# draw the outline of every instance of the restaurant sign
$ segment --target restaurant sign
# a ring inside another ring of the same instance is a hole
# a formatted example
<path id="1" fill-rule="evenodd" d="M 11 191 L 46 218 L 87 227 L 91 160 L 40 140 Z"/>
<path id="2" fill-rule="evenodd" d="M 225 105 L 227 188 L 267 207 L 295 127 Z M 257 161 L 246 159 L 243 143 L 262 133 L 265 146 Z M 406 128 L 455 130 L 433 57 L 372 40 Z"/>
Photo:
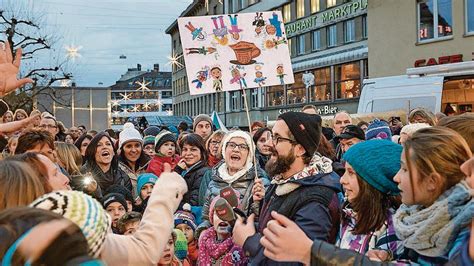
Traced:
<path id="1" fill-rule="evenodd" d="M 287 23 L 285 26 L 287 37 L 288 38 L 322 27 L 335 22 L 340 19 L 356 16 L 360 14 L 367 9 L 367 0 L 355 0 L 328 10 L 296 21 L 292 23 Z"/>
<path id="2" fill-rule="evenodd" d="M 330 115 L 335 114 L 339 111 L 337 106 L 327 105 L 324 106 L 319 106 L 321 107 L 316 106 L 317 110 L 317 113 L 320 115 Z M 301 108 L 290 108 L 288 109 L 279 109 L 279 114 L 281 114 L 292 111 L 295 112 L 300 112 L 301 110 Z"/>

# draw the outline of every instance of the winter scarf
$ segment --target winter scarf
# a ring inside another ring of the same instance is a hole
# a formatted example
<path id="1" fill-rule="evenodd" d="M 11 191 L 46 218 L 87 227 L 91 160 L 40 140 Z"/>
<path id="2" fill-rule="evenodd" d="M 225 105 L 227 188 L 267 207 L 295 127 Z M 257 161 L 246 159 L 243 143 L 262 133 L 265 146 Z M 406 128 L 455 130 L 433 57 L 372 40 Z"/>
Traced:
<path id="1" fill-rule="evenodd" d="M 233 265 L 246 265 L 248 260 L 244 256 L 243 250 L 241 248 L 234 244 L 232 237 L 230 237 L 220 242 L 217 239 L 217 234 L 214 228 L 215 227 L 211 227 L 204 231 L 201 236 L 199 240 L 199 265 L 207 266 L 214 265 L 232 266 Z"/>
<path id="2" fill-rule="evenodd" d="M 409 206 L 402 204 L 394 216 L 394 224 L 397 236 L 402 240 L 404 246 L 413 250 L 422 255 L 430 257 L 436 257 L 445 256 L 451 249 L 458 235 L 471 222 L 474 211 L 474 206 L 473 191 L 464 180 L 444 192 L 432 205 L 426 208 L 418 205 Z"/>
<path id="3" fill-rule="evenodd" d="M 300 172 L 296 174 L 289 178 L 285 179 L 281 174 L 274 177 L 271 183 L 273 184 L 277 184 L 276 193 L 279 196 L 287 194 L 297 189 L 300 185 L 290 181 L 294 181 L 319 174 L 327 174 L 333 171 L 332 165 L 332 161 L 328 158 L 323 156 L 316 152 L 313 156 L 309 164 Z"/>
<path id="4" fill-rule="evenodd" d="M 221 159 L 217 157 L 212 155 L 209 153 L 208 161 L 208 165 L 209 167 L 213 167 L 219 163 Z"/>

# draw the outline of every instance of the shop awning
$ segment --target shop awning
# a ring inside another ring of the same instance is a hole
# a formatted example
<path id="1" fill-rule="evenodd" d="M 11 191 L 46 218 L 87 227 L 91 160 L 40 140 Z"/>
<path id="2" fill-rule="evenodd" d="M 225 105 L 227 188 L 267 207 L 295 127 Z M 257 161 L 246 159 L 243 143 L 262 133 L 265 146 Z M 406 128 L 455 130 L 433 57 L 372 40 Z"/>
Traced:
<path id="1" fill-rule="evenodd" d="M 340 52 L 335 52 L 335 53 L 318 56 L 302 61 L 297 62 L 293 64 L 293 71 L 295 72 L 309 69 L 322 67 L 351 61 L 359 60 L 365 58 L 367 58 L 368 54 L 368 47 L 360 47 L 358 48 Z"/>

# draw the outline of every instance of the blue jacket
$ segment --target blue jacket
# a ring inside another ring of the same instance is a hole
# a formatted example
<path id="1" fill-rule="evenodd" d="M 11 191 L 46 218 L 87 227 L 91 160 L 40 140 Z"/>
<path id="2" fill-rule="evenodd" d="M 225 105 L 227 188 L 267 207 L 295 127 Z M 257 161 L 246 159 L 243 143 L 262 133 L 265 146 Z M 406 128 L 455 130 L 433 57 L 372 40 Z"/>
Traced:
<path id="1" fill-rule="evenodd" d="M 278 196 L 276 192 L 277 185 L 272 184 L 267 191 L 261 211 L 259 219 L 260 228 L 256 234 L 248 238 L 245 242 L 243 248 L 246 254 L 250 259 L 252 265 L 302 265 L 296 262 L 292 263 L 285 262 L 281 263 L 266 258 L 263 253 L 263 248 L 260 244 L 261 233 L 270 219 L 270 211 L 275 210 L 285 215 L 294 221 L 306 234 L 311 239 L 317 239 L 334 243 L 339 227 L 340 204 L 337 194 L 342 191 L 338 175 L 333 172 L 329 174 L 322 174 L 311 176 L 299 180 L 289 181 L 301 186 L 287 194 Z M 290 209 L 286 208 L 290 205 Z"/>

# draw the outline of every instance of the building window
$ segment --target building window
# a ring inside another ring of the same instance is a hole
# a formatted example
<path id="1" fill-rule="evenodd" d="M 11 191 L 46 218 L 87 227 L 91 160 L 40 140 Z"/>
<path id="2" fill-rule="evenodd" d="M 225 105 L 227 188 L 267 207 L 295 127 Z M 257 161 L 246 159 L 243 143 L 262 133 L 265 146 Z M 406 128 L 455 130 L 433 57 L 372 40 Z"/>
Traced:
<path id="1" fill-rule="evenodd" d="M 327 28 L 327 45 L 328 47 L 332 47 L 336 46 L 337 42 L 337 29 L 336 25 L 332 25 Z"/>
<path id="2" fill-rule="evenodd" d="M 321 31 L 319 30 L 317 30 L 312 32 L 312 50 L 317 50 L 321 49 Z"/>
<path id="3" fill-rule="evenodd" d="M 297 18 L 300 18 L 305 16 L 305 0 L 297 0 L 296 3 L 296 8 L 297 10 L 296 9 Z"/>
<path id="4" fill-rule="evenodd" d="M 291 4 L 285 4 L 287 5 L 283 6 L 283 22 L 285 23 L 291 21 Z"/>
<path id="5" fill-rule="evenodd" d="M 302 77 L 303 73 L 298 73 L 294 75 L 295 83 L 289 86 L 287 90 L 287 103 L 290 104 L 294 104 L 305 103 L 306 101 L 306 89 L 304 84 L 303 83 Z"/>
<path id="6" fill-rule="evenodd" d="M 303 34 L 298 36 L 297 49 L 297 54 L 300 55 L 305 54 L 305 34 Z"/>
<path id="7" fill-rule="evenodd" d="M 368 36 L 367 31 L 367 16 L 362 16 L 362 36 L 365 40 Z"/>
<path id="8" fill-rule="evenodd" d="M 232 91 L 231 93 L 230 91 L 231 106 L 230 106 L 231 108 L 229 109 L 233 110 L 237 110 L 239 109 L 238 102 L 239 94 L 238 96 L 238 91 Z"/>
<path id="9" fill-rule="evenodd" d="M 327 6 L 326 4 L 327 8 L 334 6 L 335 6 L 337 1 L 335 0 L 327 0 Z"/>
<path id="10" fill-rule="evenodd" d="M 466 0 L 466 32 L 469 33 L 474 34 L 474 0 Z"/>
<path id="11" fill-rule="evenodd" d="M 251 108 L 254 109 L 258 108 L 259 106 L 259 92 L 258 94 L 259 88 L 249 90 L 251 91 Z"/>
<path id="12" fill-rule="evenodd" d="M 293 51 L 292 47 L 293 39 L 295 38 L 290 38 L 288 39 L 288 43 L 289 53 L 290 57 L 293 56 L 292 51 Z"/>
<path id="13" fill-rule="evenodd" d="M 239 10 L 241 10 L 247 7 L 247 0 L 240 0 L 240 3 Z"/>
<path id="14" fill-rule="evenodd" d="M 311 0 L 311 13 L 315 13 L 320 11 L 320 0 Z"/>
<path id="15" fill-rule="evenodd" d="M 356 98 L 360 96 L 360 66 L 359 62 L 351 63 L 340 65 L 335 66 L 335 83 L 336 99 Z"/>
<path id="16" fill-rule="evenodd" d="M 274 106 L 278 106 L 285 105 L 285 102 L 284 87 L 280 85 L 281 86 L 272 86 L 267 88 L 267 94 L 266 92 L 267 98 L 267 102 L 269 107 Z"/>
<path id="17" fill-rule="evenodd" d="M 355 41 L 355 21 L 353 18 L 352 20 L 348 20 L 344 22 L 344 29 L 345 43 L 347 43 Z"/>
<path id="18" fill-rule="evenodd" d="M 312 102 L 325 101 L 330 101 L 331 99 L 331 74 L 330 67 L 325 67 L 327 68 L 318 69 L 314 71 L 315 82 L 314 86 L 311 86 L 310 93 L 310 101 Z"/>
<path id="19" fill-rule="evenodd" d="M 441 38 L 452 35 L 452 0 L 418 0 L 418 40 L 422 41 Z"/>

